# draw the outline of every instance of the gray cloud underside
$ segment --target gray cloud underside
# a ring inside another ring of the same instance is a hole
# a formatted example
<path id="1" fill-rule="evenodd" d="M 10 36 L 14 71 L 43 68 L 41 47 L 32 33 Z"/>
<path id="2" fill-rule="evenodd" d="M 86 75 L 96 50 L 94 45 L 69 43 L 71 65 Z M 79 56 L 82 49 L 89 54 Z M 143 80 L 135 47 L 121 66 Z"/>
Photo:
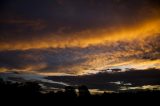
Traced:
<path id="1" fill-rule="evenodd" d="M 15 69 L 20 70 L 27 70 L 25 69 L 31 66 L 32 67 L 37 67 L 32 69 L 29 71 L 42 72 L 58 72 L 73 73 L 80 70 L 76 70 L 76 68 L 71 68 L 74 67 L 80 67 L 84 70 L 93 68 L 91 64 L 89 64 L 90 62 L 100 59 L 105 62 L 98 65 L 105 64 L 111 64 L 122 61 L 126 61 L 134 59 L 152 60 L 156 60 L 160 59 L 160 48 L 159 44 L 160 40 L 158 35 L 157 37 L 147 38 L 147 43 L 142 46 L 140 42 L 136 41 L 130 42 L 117 42 L 110 45 L 104 45 L 92 46 L 85 48 L 60 48 L 54 49 L 50 48 L 46 49 L 35 49 L 20 51 L 22 50 L 5 51 L 1 51 L 0 54 L 0 67 L 6 68 L 11 70 Z M 44 67 L 40 67 L 43 66 L 44 64 Z"/>

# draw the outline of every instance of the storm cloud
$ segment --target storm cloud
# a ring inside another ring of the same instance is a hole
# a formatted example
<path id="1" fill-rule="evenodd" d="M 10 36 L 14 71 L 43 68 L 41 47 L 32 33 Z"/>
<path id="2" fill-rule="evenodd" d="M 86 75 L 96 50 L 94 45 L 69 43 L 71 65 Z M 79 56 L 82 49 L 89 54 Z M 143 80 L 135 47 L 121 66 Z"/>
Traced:
<path id="1" fill-rule="evenodd" d="M 60 48 L 71 47 L 86 47 L 91 45 L 95 45 L 105 43 L 105 41 L 126 40 L 128 37 L 132 39 L 137 38 L 137 36 L 147 36 L 152 34 L 159 33 L 159 28 L 160 22 L 159 17 L 160 11 L 159 4 L 160 4 L 158 0 L 122 0 L 86 0 L 81 0 L 77 1 L 71 0 L 54 0 L 52 1 L 48 0 L 42 1 L 44 0 L 26 0 L 22 1 L 18 0 L 2 0 L 1 3 L 0 33 L 0 49 L 3 50 L 27 49 L 38 48 L 47 48 L 51 47 L 55 48 L 60 47 Z"/>
<path id="2" fill-rule="evenodd" d="M 87 0 L 44 0 L 1 0 L 0 7 L 0 57 L 0 71 L 22 71 L 44 73 L 59 73 L 74 74 L 93 73 L 102 69 L 118 67 L 133 68 L 142 68 L 140 67 L 149 68 L 153 67 L 158 69 L 160 65 L 159 58 L 160 60 L 160 26 L 160 4 L 159 0 Z"/>
<path id="3" fill-rule="evenodd" d="M 8 70 L 9 71 L 13 70 L 14 71 L 34 72 L 44 74 L 51 73 L 51 74 L 55 73 L 76 74 L 80 74 L 93 73 L 101 71 L 103 69 L 118 67 L 121 68 L 141 68 L 143 67 L 144 69 L 151 68 L 159 68 L 160 64 L 159 65 L 160 54 L 159 56 L 160 51 L 159 40 L 160 37 L 156 35 L 157 36 L 153 37 L 146 38 L 147 42 L 147 43 L 144 44 L 142 40 L 130 42 L 119 42 L 113 43 L 109 45 L 104 45 L 92 46 L 85 48 L 56 48 L 39 49 L 21 50 L 17 50 L 1 51 L 0 54 L 0 67 Z"/>

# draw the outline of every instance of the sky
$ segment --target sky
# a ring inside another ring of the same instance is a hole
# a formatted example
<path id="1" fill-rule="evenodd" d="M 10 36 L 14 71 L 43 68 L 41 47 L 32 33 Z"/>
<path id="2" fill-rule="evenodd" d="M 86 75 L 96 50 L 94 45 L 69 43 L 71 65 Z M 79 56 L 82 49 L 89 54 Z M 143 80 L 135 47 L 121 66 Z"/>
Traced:
<path id="1" fill-rule="evenodd" d="M 127 68 L 134 68 L 141 69 L 156 68 L 160 69 L 160 0 L 22 0 L 1 0 L 0 5 L 0 72 L 12 71 L 21 72 L 34 73 L 42 75 L 79 75 L 95 73 L 109 69 L 120 68 L 123 70 Z"/>

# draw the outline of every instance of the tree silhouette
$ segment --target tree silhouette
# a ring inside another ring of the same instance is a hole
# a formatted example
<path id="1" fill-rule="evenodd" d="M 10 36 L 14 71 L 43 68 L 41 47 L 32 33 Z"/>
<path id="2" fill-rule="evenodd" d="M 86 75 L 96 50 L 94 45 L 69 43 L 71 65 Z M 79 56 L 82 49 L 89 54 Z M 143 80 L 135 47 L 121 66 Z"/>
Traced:
<path id="1" fill-rule="evenodd" d="M 79 93 L 79 97 L 87 97 L 91 95 L 87 87 L 83 85 L 78 87 Z"/>
<path id="2" fill-rule="evenodd" d="M 101 95 L 91 95 L 87 87 L 83 85 L 78 87 L 79 92 L 79 96 L 77 96 L 76 91 L 74 87 L 70 86 L 65 87 L 65 91 L 59 90 L 61 91 L 56 92 L 52 91 L 50 91 L 47 93 L 43 93 L 41 92 L 41 88 L 38 83 L 34 82 L 29 82 L 17 83 L 9 81 L 5 81 L 1 79 L 0 80 L 0 97 L 4 98 L 8 100 L 16 97 L 17 98 L 22 99 L 20 98 L 34 99 L 32 100 L 39 98 L 43 100 L 43 99 L 47 98 L 48 100 L 59 99 L 59 100 L 66 99 L 70 101 L 77 99 L 82 100 L 80 99 L 84 100 L 83 98 L 86 97 L 93 97 L 100 98 L 98 97 L 107 98 L 114 98 L 131 97 L 135 97 L 135 98 L 139 96 L 140 97 L 156 97 L 156 96 L 160 97 L 160 91 L 155 90 L 151 91 L 150 90 L 136 91 L 132 91 L 116 93 L 105 93 Z M 86 100 L 88 99 L 84 99 Z M 73 99 L 70 99 L 71 98 Z"/>
<path id="3" fill-rule="evenodd" d="M 66 87 L 65 88 L 65 95 L 71 97 L 77 97 L 77 95 L 74 87 L 68 86 Z"/>

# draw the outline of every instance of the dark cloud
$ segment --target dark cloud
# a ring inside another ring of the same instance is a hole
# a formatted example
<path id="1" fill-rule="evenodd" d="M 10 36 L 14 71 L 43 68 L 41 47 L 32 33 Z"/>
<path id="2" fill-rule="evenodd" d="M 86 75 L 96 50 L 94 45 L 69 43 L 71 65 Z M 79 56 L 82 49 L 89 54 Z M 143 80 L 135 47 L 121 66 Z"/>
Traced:
<path id="1" fill-rule="evenodd" d="M 0 19 L 3 24 L 1 23 L 0 29 L 1 36 L 5 37 L 5 39 L 10 39 L 10 37 L 15 36 L 15 38 L 19 35 L 23 36 L 20 40 L 24 40 L 36 37 L 38 40 L 42 33 L 52 33 L 59 34 L 59 32 L 66 34 L 67 33 L 79 32 L 85 30 L 89 29 L 106 28 L 130 25 L 136 24 L 140 22 L 154 17 L 159 17 L 156 15 L 160 12 L 157 6 L 159 2 L 156 0 L 140 0 L 142 1 L 136 0 L 100 0 L 102 1 L 96 0 L 77 0 L 79 1 L 71 0 L 54 0 L 52 1 L 48 0 L 42 1 L 44 0 L 23 0 L 25 1 L 17 0 L 1 0 L 1 17 Z M 45 22 L 47 27 L 45 29 L 38 20 Z M 16 32 L 15 30 L 20 30 L 21 28 L 21 33 Z M 39 30 L 35 32 L 35 30 L 29 30 L 32 29 L 36 29 L 38 28 Z M 7 23 L 13 23 L 11 25 Z M 15 41 L 16 39 L 11 38 Z M 14 30 L 15 32 L 11 31 Z M 37 37 L 35 36 L 40 35 Z M 45 36 L 47 35 L 42 35 Z"/>
<path id="2" fill-rule="evenodd" d="M 10 70 L 15 70 L 13 69 L 21 70 L 25 70 L 41 72 L 47 73 L 48 72 L 56 72 L 60 70 L 62 68 L 69 67 L 67 66 L 71 67 L 75 65 L 77 65 L 86 61 L 85 60 L 84 58 L 80 58 L 83 56 L 78 57 L 76 56 L 80 56 L 71 50 L 60 50 L 48 49 L 46 50 L 36 50 L 18 51 L 4 51 L 0 52 L 0 58 L 1 62 L 0 63 L 0 67 L 6 68 Z M 72 73 L 71 71 L 70 73 Z"/>
<path id="3" fill-rule="evenodd" d="M 29 0 L 1 0 L 0 7 L 0 67 L 11 69 L 26 70 L 41 72 L 56 72 L 60 70 L 63 72 L 67 72 L 74 73 L 74 72 L 92 68 L 104 66 L 121 62 L 140 59 L 141 60 L 159 60 L 159 42 L 160 8 L 158 0 L 75 0 Z"/>
<path id="4" fill-rule="evenodd" d="M 155 69 L 141 70 L 136 70 L 132 69 L 131 71 L 116 73 L 109 74 L 109 73 L 104 72 L 93 75 L 77 76 L 51 76 L 46 78 L 55 81 L 60 81 L 73 85 L 86 85 L 91 89 L 109 90 L 115 91 L 119 91 L 120 87 L 125 86 L 129 88 L 130 87 L 134 87 L 148 85 L 158 85 L 160 84 L 159 80 L 160 74 L 160 70 Z M 121 82 L 120 84 L 116 84 L 116 82 Z M 129 84 L 128 86 L 124 84 Z M 115 84 L 113 83 L 111 82 L 115 82 Z"/>
<path id="5" fill-rule="evenodd" d="M 85 48 L 57 48 L 39 49 L 23 50 L 25 51 L 17 50 L 1 51 L 0 54 L 0 67 L 5 68 L 9 70 L 16 70 L 14 69 L 21 71 L 21 70 L 28 71 L 33 71 L 39 73 L 54 73 L 54 72 L 74 74 L 82 71 L 86 71 L 86 73 L 88 73 L 87 71 L 92 70 L 94 74 L 94 70 L 101 71 L 96 68 L 101 67 L 105 67 L 109 65 L 113 65 L 117 63 L 121 63 L 133 60 L 154 61 L 158 61 L 160 58 L 159 51 L 159 36 L 155 36 L 154 38 L 153 36 L 151 37 L 146 38 L 147 42 L 146 44 L 142 44 L 141 41 L 125 42 L 119 42 L 113 43 L 109 45 L 104 45 L 92 46 Z M 151 67 L 156 67 L 159 65 L 156 63 L 153 64 L 156 65 Z M 143 63 L 144 67 L 148 65 L 147 63 Z M 133 65 L 137 62 L 132 62 L 134 63 L 129 63 L 129 65 L 131 64 Z"/>

